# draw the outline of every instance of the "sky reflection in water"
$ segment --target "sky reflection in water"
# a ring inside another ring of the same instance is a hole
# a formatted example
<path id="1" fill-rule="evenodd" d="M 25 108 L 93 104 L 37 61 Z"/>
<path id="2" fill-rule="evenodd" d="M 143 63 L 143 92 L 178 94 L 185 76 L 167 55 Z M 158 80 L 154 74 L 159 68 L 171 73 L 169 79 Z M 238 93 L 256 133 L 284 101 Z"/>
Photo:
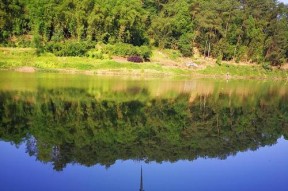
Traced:
<path id="1" fill-rule="evenodd" d="M 228 190 L 274 190 L 283 191 L 287 190 L 286 183 L 287 183 L 288 167 L 287 159 L 288 157 L 288 142 L 281 138 L 276 145 L 260 148 L 257 152 L 251 151 L 239 153 L 235 156 L 228 157 L 226 160 L 212 159 L 198 159 L 194 161 L 179 161 L 174 163 L 164 162 L 160 164 L 154 162 L 148 163 L 133 161 L 129 160 L 125 161 L 118 161 L 112 166 L 107 169 L 105 167 L 98 165 L 91 167 L 86 167 L 79 165 L 68 165 L 64 171 L 60 172 L 54 171 L 51 165 L 35 161 L 35 157 L 29 157 L 25 152 L 25 147 L 21 146 L 17 149 L 9 143 L 1 142 L 0 146 L 1 152 L 0 164 L 1 190 L 50 190 L 84 190 L 88 191 L 103 190 L 121 190 L 126 191 L 139 190 L 140 182 L 140 169 L 142 164 L 143 169 L 144 183 L 144 190 Z"/>

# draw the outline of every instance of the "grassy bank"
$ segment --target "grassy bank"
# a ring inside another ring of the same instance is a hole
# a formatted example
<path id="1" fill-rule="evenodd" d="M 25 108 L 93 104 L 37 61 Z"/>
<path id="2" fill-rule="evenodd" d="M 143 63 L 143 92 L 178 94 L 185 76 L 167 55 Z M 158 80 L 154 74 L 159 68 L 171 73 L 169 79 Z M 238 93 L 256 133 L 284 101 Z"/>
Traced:
<path id="1" fill-rule="evenodd" d="M 173 52 L 171 57 L 170 52 L 155 50 L 151 59 L 151 62 L 137 63 L 128 62 L 124 59 L 99 59 L 84 57 L 57 57 L 53 54 L 47 53 L 37 57 L 34 49 L 28 48 L 0 48 L 0 69 L 26 71 L 33 71 L 37 70 L 49 72 L 67 72 L 74 73 L 99 74 L 136 75 L 159 75 L 182 76 L 212 77 L 223 78 L 229 77 L 230 78 L 237 78 L 274 79 L 287 79 L 288 75 L 287 70 L 273 69 L 268 70 L 259 65 L 245 65 L 229 63 L 223 63 L 220 65 L 215 64 L 215 60 L 194 59 L 192 60 L 199 65 L 199 68 L 189 68 L 185 66 L 185 62 L 187 62 L 191 59 L 185 59 L 181 57 L 175 57 Z M 24 68 L 28 70 L 21 70 Z"/>
<path id="2" fill-rule="evenodd" d="M 198 71 L 198 73 L 205 76 L 218 77 L 220 76 L 242 78 L 263 79 L 288 79 L 288 71 L 275 68 L 272 68 L 268 70 L 263 68 L 262 66 L 256 65 L 247 65 L 227 64 L 216 65 L 216 64 L 213 66 L 209 66 L 207 67 L 203 70 Z"/>
<path id="3" fill-rule="evenodd" d="M 36 56 L 34 49 L 24 48 L 26 49 L 14 48 L 0 48 L 0 69 L 12 69 L 10 70 L 18 69 L 22 67 L 32 67 L 39 70 L 43 71 L 58 72 L 88 72 L 93 74 L 102 73 L 119 73 L 140 74 L 163 75 L 188 75 L 189 71 L 181 69 L 176 67 L 172 68 L 168 66 L 164 66 L 158 63 L 147 62 L 145 63 L 119 62 L 115 61 L 112 59 L 99 59 L 83 57 L 57 57 L 53 54 L 47 53 L 40 56 Z"/>

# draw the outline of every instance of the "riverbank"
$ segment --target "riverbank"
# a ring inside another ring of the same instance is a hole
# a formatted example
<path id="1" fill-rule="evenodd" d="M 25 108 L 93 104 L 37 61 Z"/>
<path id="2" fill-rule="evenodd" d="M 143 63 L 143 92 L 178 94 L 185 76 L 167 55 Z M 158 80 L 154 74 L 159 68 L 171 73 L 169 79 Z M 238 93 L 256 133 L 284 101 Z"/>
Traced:
<path id="1" fill-rule="evenodd" d="M 105 74 L 118 75 L 169 76 L 198 77 L 221 78 L 239 78 L 268 79 L 288 79 L 288 71 L 284 69 L 279 69 L 275 68 L 265 69 L 262 66 L 254 64 L 238 64 L 230 62 L 223 62 L 220 64 L 215 64 L 215 60 L 211 59 L 205 59 L 200 57 L 189 59 L 191 58 L 183 58 L 168 52 L 158 50 L 154 50 L 151 62 L 137 63 L 128 62 L 125 58 L 117 57 L 111 57 L 111 59 L 99 59 L 84 57 L 56 57 L 55 55 L 47 53 L 37 57 L 33 48 L 0 48 L 0 70 L 15 70 L 21 72 L 34 72 L 39 71 L 50 72 L 73 73 L 80 73 L 90 75 L 98 74 L 107 75 Z M 186 62 L 192 62 L 196 63 L 198 67 L 187 67 Z"/>
<path id="2" fill-rule="evenodd" d="M 141 63 L 135 63 L 113 59 L 99 59 L 84 57 L 56 57 L 54 54 L 46 53 L 40 56 L 35 56 L 35 50 L 30 48 L 0 48 L 0 69 L 5 70 L 14 70 L 24 72 L 32 72 L 39 71 L 52 72 L 73 73 L 98 74 L 141 75 L 183 75 L 185 76 L 190 75 L 190 71 L 178 67 L 174 67 L 162 65 L 158 63 L 149 62 Z"/>

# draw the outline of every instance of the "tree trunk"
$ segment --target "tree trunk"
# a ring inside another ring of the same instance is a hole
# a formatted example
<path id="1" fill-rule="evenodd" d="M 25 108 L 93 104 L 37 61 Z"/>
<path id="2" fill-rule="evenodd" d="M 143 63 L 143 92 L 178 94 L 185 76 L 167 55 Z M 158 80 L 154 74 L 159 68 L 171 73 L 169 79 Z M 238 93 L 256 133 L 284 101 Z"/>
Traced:
<path id="1" fill-rule="evenodd" d="M 208 59 L 210 56 L 211 45 L 209 41 L 208 46 Z"/>

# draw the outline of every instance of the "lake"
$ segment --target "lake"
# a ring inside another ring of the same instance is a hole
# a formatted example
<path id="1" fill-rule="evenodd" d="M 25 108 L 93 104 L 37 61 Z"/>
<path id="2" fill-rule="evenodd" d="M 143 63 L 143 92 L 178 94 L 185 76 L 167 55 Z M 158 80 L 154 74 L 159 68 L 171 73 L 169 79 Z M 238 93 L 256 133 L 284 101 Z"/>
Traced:
<path id="1" fill-rule="evenodd" d="M 288 161 L 288 83 L 284 81 L 223 80 L 219 79 L 181 79 L 107 76 L 94 76 L 71 74 L 43 73 L 24 73 L 0 71 L 0 189 L 4 191 L 33 190 L 89 191 L 102 190 L 140 191 L 141 169 L 143 189 L 147 191 L 172 190 L 193 190 L 202 191 L 219 190 L 223 191 L 272 190 L 282 191 L 287 190 Z"/>

